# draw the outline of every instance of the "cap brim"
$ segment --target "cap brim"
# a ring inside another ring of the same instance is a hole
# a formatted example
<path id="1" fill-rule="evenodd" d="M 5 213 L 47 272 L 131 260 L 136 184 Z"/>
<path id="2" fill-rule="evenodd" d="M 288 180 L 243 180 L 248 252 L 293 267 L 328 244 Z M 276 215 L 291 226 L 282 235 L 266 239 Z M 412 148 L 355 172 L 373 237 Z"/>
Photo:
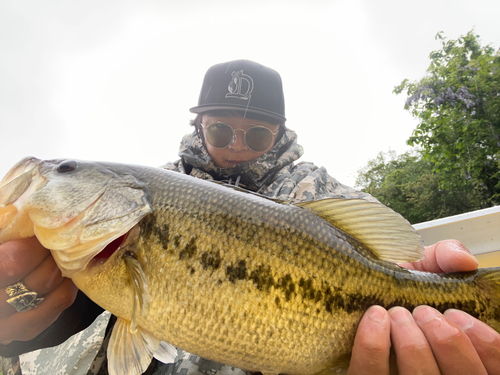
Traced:
<path id="1" fill-rule="evenodd" d="M 248 112 L 262 115 L 281 122 L 286 121 L 285 117 L 273 112 L 267 111 L 260 109 L 256 109 L 251 107 L 234 105 L 219 105 L 212 104 L 208 105 L 197 106 L 190 108 L 190 112 L 198 114 L 211 111 L 220 110 L 238 111 L 243 113 Z"/>

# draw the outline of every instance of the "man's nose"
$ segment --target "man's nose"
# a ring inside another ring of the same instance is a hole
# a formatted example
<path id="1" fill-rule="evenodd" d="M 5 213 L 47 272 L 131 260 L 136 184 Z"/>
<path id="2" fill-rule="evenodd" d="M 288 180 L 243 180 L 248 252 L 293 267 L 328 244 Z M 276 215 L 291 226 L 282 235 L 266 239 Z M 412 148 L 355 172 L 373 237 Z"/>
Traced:
<path id="1" fill-rule="evenodd" d="M 238 152 L 241 151 L 246 151 L 248 148 L 244 139 L 245 133 L 242 129 L 236 129 L 235 131 L 234 129 L 234 134 L 231 142 L 228 146 L 230 150 Z M 239 130 L 240 132 L 237 131 Z"/>

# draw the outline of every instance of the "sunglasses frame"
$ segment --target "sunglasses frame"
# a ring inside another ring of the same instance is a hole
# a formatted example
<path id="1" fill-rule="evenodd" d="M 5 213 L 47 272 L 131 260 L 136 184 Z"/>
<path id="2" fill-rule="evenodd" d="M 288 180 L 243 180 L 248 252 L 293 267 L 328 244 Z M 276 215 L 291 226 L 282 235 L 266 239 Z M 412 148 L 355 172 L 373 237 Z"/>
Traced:
<path id="1" fill-rule="evenodd" d="M 273 137 L 279 133 L 280 129 L 275 132 L 273 132 L 268 128 L 264 126 L 260 125 L 256 125 L 246 130 L 242 129 L 233 129 L 229 124 L 219 121 L 218 121 L 206 126 L 201 123 L 200 122 L 200 126 L 208 132 L 208 129 L 212 126 L 220 124 L 224 125 L 228 127 L 232 130 L 232 135 L 229 142 L 226 146 L 222 147 L 218 147 L 212 144 L 208 139 L 208 137 L 205 137 L 207 142 L 213 147 L 217 149 L 224 149 L 230 146 L 236 139 L 236 131 L 243 131 L 243 141 L 246 146 L 250 151 L 259 153 L 264 151 L 257 151 L 252 149 L 248 144 L 246 138 L 246 133 L 251 130 L 257 128 L 262 128 L 268 131 Z M 268 145 L 266 149 L 270 146 Z M 272 138 L 271 141 L 272 144 Z"/>

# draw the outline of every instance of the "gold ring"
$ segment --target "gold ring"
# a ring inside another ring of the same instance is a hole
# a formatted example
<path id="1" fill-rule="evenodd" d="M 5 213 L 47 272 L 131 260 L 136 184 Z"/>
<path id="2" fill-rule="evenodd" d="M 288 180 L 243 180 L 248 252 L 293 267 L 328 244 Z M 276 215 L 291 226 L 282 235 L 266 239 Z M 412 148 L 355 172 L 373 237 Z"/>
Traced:
<path id="1" fill-rule="evenodd" d="M 28 289 L 21 281 L 20 281 L 6 287 L 6 292 L 9 298 L 7 302 L 15 308 L 18 312 L 22 312 L 30 310 L 35 308 L 44 299 L 40 297 L 39 298 L 37 293 Z"/>

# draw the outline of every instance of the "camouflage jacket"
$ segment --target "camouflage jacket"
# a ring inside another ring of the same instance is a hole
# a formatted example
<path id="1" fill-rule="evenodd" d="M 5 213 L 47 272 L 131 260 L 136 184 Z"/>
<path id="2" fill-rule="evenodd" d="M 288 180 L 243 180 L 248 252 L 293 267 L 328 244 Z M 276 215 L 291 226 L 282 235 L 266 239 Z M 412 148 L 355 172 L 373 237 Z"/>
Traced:
<path id="1" fill-rule="evenodd" d="M 310 200 L 315 200 L 328 197 L 361 198 L 369 200 L 376 200 L 371 195 L 357 191 L 337 181 L 329 175 L 324 167 L 318 167 L 308 162 L 294 163 L 303 155 L 303 148 L 297 142 L 297 133 L 287 129 L 274 147 L 267 153 L 254 160 L 239 164 L 232 168 L 223 169 L 216 166 L 207 152 L 202 140 L 194 133 L 185 136 L 182 141 L 179 153 L 180 159 L 173 163 L 168 163 L 163 166 L 164 168 L 207 180 L 217 180 L 232 183 L 238 182 L 239 186 L 266 196 L 294 203 Z"/>
<path id="2" fill-rule="evenodd" d="M 295 163 L 303 153 L 302 147 L 298 145 L 296 133 L 290 130 L 286 130 L 271 151 L 252 161 L 240 164 L 232 168 L 224 169 L 217 167 L 211 159 L 202 141 L 196 133 L 187 135 L 183 138 L 179 153 L 180 159 L 175 162 L 164 164 L 163 168 L 207 180 L 216 180 L 228 182 L 269 197 L 289 201 L 293 203 L 329 197 L 362 198 L 369 200 L 376 200 L 372 196 L 357 191 L 340 183 L 329 175 L 325 168 L 306 162 Z M 33 351 L 14 358 L 2 358 L 3 375 L 38 375 L 42 374 L 101 375 L 107 374 L 106 349 L 115 318 L 105 311 L 86 329 L 78 333 L 59 346 Z M 164 364 L 154 359 L 145 374 L 158 375 L 245 375 L 245 371 L 208 360 L 178 349 L 177 358 L 173 364 Z"/>

